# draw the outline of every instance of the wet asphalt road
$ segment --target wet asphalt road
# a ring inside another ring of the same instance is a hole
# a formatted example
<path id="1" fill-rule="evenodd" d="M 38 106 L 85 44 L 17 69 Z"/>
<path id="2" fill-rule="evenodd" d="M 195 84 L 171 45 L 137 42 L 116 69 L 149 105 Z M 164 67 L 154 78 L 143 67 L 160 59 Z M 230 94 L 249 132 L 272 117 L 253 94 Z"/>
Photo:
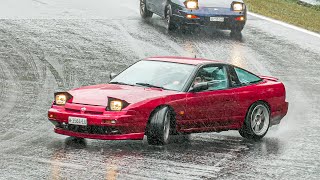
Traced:
<path id="1" fill-rule="evenodd" d="M 251 16 L 240 40 L 231 38 L 228 31 L 215 31 L 207 29 L 184 33 L 179 31 L 168 33 L 163 20 L 156 16 L 146 23 L 139 17 L 137 0 L 105 1 L 72 0 L 68 1 L 56 0 L 29 0 L 21 2 L 14 0 L 3 0 L 0 9 L 0 163 L 0 179 L 217 179 L 320 179 L 320 112 L 319 108 L 320 98 L 320 38 L 294 30 Z M 220 133 L 211 133 L 195 134 L 188 137 L 174 137 L 171 143 L 164 147 L 147 146 L 146 141 L 111 141 L 89 140 L 78 142 L 61 135 L 54 134 L 52 125 L 47 119 L 47 111 L 51 104 L 54 92 L 82 86 L 108 82 L 109 72 L 118 72 L 139 59 L 150 56 L 166 55 L 189 56 L 195 56 L 221 60 L 243 67 L 259 74 L 276 76 L 285 83 L 287 90 L 287 100 L 290 104 L 289 112 L 278 127 L 272 127 L 265 138 L 259 142 L 246 141 L 235 131 Z"/>

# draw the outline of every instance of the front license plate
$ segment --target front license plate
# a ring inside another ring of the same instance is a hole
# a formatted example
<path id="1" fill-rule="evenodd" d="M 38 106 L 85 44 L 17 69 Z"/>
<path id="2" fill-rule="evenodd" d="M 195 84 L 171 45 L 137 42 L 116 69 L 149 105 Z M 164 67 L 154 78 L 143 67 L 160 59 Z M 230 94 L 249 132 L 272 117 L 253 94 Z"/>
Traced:
<path id="1" fill-rule="evenodd" d="M 76 125 L 80 125 L 87 126 L 87 118 L 73 117 L 69 117 L 68 119 L 68 123 L 71 124 Z"/>
<path id="2" fill-rule="evenodd" d="M 224 17 L 210 17 L 210 21 L 219 22 L 224 22 Z"/>

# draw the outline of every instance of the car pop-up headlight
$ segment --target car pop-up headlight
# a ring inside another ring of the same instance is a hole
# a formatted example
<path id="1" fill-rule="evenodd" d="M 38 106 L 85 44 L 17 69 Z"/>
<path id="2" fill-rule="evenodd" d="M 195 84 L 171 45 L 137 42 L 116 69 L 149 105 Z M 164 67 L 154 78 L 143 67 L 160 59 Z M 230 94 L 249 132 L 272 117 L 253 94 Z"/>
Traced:
<path id="1" fill-rule="evenodd" d="M 71 99 L 72 97 L 69 93 L 65 92 L 58 92 L 54 94 L 55 99 L 54 104 L 57 105 L 61 106 L 65 105 L 67 101 Z"/>
<path id="2" fill-rule="evenodd" d="M 123 105 L 122 101 L 118 100 L 114 100 L 110 102 L 110 110 L 114 111 L 118 111 L 122 110 Z"/>
<path id="3" fill-rule="evenodd" d="M 243 3 L 239 2 L 232 2 L 231 7 L 233 11 L 242 11 L 246 8 L 244 7 L 245 5 Z"/>
<path id="4" fill-rule="evenodd" d="M 56 94 L 55 101 L 57 105 L 64 105 L 66 102 L 66 98 L 67 100 L 66 95 L 62 94 L 58 94 L 57 96 Z"/>
<path id="5" fill-rule="evenodd" d="M 108 98 L 108 105 L 107 110 L 112 111 L 121 111 L 121 110 L 129 105 L 126 101 L 121 100 L 112 98 Z"/>
<path id="6" fill-rule="evenodd" d="M 187 8 L 192 10 L 193 9 L 198 9 L 198 0 L 186 0 L 184 3 L 186 7 Z"/>

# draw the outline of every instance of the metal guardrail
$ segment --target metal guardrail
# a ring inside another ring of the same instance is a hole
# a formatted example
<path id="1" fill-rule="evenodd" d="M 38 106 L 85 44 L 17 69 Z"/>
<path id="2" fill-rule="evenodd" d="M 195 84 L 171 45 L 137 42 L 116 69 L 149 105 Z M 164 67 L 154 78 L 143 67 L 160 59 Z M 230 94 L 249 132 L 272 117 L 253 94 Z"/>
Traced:
<path id="1" fill-rule="evenodd" d="M 320 0 L 301 0 L 298 2 L 310 4 L 313 5 L 320 5 Z"/>

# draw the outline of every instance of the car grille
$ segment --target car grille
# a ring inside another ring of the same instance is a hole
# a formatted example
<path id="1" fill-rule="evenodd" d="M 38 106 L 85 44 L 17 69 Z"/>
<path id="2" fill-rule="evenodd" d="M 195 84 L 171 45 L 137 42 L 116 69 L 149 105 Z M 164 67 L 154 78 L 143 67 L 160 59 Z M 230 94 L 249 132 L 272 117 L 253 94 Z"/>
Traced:
<path id="1" fill-rule="evenodd" d="M 85 111 L 84 114 L 100 115 L 104 114 L 102 113 L 104 112 L 92 111 Z M 79 113 L 80 115 L 81 111 L 80 110 L 70 109 L 71 108 L 66 108 L 66 112 L 75 113 Z"/>
<path id="2" fill-rule="evenodd" d="M 100 126 L 95 126 L 91 125 L 87 126 L 74 125 L 66 124 L 61 124 L 57 125 L 58 128 L 62 128 L 62 129 L 74 132 L 82 133 L 95 134 L 103 135 L 114 134 L 120 134 L 120 131 L 116 128 L 112 127 Z"/>

